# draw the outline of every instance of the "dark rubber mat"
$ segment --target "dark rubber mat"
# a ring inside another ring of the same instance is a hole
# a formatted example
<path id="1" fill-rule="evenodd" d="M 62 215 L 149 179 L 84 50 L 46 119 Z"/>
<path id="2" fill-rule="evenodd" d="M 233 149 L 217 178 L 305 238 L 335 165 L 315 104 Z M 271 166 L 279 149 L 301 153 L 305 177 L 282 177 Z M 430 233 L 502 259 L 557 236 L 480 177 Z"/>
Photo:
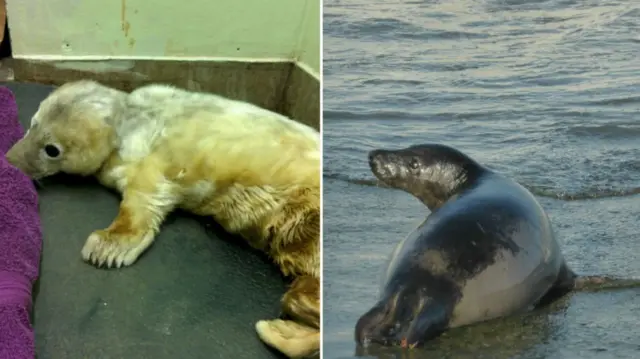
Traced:
<path id="1" fill-rule="evenodd" d="M 168 219 L 154 244 L 131 267 L 111 270 L 98 269 L 82 261 L 79 252 L 91 231 L 107 227 L 117 212 L 119 195 L 101 187 L 93 180 L 60 176 L 45 180 L 39 191 L 44 240 L 40 279 L 36 288 L 34 317 L 38 358 L 93 359 L 109 358 L 202 359 L 280 358 L 281 356 L 263 344 L 256 335 L 254 325 L 257 320 L 276 317 L 279 313 L 279 300 L 285 289 L 285 282 L 275 267 L 262 255 L 248 248 L 241 239 L 227 235 L 209 220 L 178 213 Z M 34 84 L 4 83 L 15 93 L 18 104 L 21 123 L 26 127 L 41 102 L 54 87 Z"/>

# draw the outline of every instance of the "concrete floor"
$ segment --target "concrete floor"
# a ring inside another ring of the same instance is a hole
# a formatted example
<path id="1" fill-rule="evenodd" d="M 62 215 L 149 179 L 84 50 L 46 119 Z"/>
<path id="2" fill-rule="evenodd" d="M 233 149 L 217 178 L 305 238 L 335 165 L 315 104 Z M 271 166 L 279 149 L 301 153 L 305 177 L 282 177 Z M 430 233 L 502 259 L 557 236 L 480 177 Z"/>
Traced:
<path id="1" fill-rule="evenodd" d="M 285 281 L 267 259 L 246 247 L 240 239 L 229 236 L 209 222 L 183 214 L 174 214 L 166 223 L 155 244 L 131 267 L 118 270 L 103 270 L 95 268 L 81 261 L 80 250 L 87 236 L 94 230 L 107 227 L 117 212 L 119 197 L 91 181 L 59 176 L 46 181 L 40 191 L 40 206 L 44 235 L 44 241 L 40 280 L 36 288 L 34 317 L 38 358 L 92 359 L 115 358 L 195 359 L 200 358 L 253 359 L 282 357 L 262 343 L 255 334 L 254 323 L 259 319 L 276 317 L 279 313 L 279 300 L 285 289 Z M 21 123 L 26 126 L 42 101 L 53 87 L 34 84 L 8 83 L 17 98 Z"/>

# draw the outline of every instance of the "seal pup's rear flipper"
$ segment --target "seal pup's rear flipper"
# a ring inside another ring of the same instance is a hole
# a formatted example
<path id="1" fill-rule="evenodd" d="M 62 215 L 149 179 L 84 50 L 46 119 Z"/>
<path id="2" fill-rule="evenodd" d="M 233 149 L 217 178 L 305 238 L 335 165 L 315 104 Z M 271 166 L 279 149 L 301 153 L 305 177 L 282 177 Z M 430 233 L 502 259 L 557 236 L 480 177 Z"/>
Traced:
<path id="1" fill-rule="evenodd" d="M 576 276 L 574 284 L 574 291 L 595 291 L 621 289 L 640 288 L 640 279 L 636 278 L 624 278 L 602 275 L 595 275 L 591 276 Z"/>

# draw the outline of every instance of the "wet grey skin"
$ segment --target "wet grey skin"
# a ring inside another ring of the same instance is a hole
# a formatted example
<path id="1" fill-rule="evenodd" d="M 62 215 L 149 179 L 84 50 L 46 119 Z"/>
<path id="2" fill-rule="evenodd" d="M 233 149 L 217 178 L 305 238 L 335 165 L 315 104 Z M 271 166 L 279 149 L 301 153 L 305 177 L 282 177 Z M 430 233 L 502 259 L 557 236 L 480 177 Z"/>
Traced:
<path id="1" fill-rule="evenodd" d="M 419 347 L 448 329 L 500 317 L 524 312 L 549 303 L 574 289 L 577 276 L 567 265 L 544 210 L 529 191 L 517 183 L 483 166 L 456 149 L 438 144 L 422 144 L 398 150 L 374 150 L 369 153 L 369 164 L 374 175 L 387 186 L 408 192 L 425 204 L 432 213 L 411 234 L 398 244 L 390 259 L 378 302 L 358 320 L 355 330 L 356 343 L 365 347 L 373 343 L 386 346 Z"/>

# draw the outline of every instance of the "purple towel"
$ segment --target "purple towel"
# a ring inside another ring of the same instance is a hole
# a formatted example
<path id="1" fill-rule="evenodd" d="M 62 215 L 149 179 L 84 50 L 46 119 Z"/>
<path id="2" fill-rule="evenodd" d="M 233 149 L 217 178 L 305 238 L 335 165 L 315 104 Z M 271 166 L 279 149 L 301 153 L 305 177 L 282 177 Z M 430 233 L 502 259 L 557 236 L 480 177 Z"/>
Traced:
<path id="1" fill-rule="evenodd" d="M 37 194 L 33 184 L 29 178 L 7 162 L 5 155 L 12 145 L 23 136 L 23 131 L 18 121 L 17 107 L 13 93 L 8 88 L 0 86 L 0 260 L 0 359 L 33 359 L 35 355 L 34 334 L 30 319 L 30 312 L 32 308 L 32 286 L 39 274 L 39 263 L 42 243 Z"/>

